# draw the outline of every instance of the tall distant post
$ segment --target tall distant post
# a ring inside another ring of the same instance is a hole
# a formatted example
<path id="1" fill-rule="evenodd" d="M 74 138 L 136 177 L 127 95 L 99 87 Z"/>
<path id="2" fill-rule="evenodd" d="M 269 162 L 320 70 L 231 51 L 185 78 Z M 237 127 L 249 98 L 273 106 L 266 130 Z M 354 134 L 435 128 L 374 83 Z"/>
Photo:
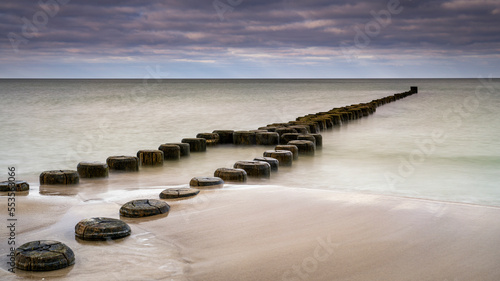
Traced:
<path id="1" fill-rule="evenodd" d="M 416 94 L 417 92 L 418 94 L 418 87 L 416 86 L 411 86 L 410 91 Z"/>

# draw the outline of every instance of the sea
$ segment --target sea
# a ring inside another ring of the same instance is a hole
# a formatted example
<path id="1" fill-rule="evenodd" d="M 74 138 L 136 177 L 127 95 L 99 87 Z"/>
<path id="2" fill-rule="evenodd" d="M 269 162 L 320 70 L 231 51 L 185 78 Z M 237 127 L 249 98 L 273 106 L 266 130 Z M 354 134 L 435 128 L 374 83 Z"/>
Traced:
<path id="1" fill-rule="evenodd" d="M 7 180 L 9 167 L 15 167 L 17 180 L 27 180 L 31 187 L 29 197 L 78 196 L 78 192 L 66 194 L 64 189 L 48 190 L 39 185 L 39 173 L 49 170 L 75 170 L 80 161 L 106 161 L 107 156 L 134 155 L 141 149 L 157 149 L 162 143 L 179 142 L 183 139 L 214 130 L 253 130 L 272 123 L 288 122 L 302 116 L 352 104 L 366 103 L 376 99 L 407 91 L 413 86 L 418 86 L 418 94 L 378 107 L 374 114 L 321 132 L 324 144 L 313 157 L 301 157 L 290 167 L 284 167 L 267 179 L 251 179 L 242 186 L 275 186 L 338 191 L 349 191 L 500 207 L 500 79 L 480 77 L 472 79 L 198 79 L 103 79 L 98 80 L 16 79 L 0 79 L 0 181 Z M 137 174 L 110 173 L 109 179 L 95 180 L 81 179 L 81 186 L 99 185 L 100 180 L 113 189 L 141 190 L 149 188 L 185 186 L 192 177 L 211 176 L 217 168 L 232 167 L 236 161 L 254 159 L 273 147 L 257 146 L 218 145 L 209 147 L 205 153 L 194 153 L 177 161 L 168 161 L 160 168 L 142 168 Z"/>

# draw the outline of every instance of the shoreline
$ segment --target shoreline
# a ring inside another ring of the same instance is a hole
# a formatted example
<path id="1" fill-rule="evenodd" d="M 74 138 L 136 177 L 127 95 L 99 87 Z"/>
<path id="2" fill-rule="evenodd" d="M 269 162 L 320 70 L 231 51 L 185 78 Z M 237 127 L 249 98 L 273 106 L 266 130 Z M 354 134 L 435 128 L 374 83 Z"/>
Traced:
<path id="1" fill-rule="evenodd" d="M 166 200 L 172 206 L 169 215 L 142 219 L 124 219 L 133 228 L 131 237 L 108 242 L 87 242 L 74 240 L 74 224 L 84 217 L 95 216 L 119 217 L 118 210 L 120 203 L 139 196 L 152 199 L 162 187 L 124 192 L 109 190 L 90 199 L 80 195 L 71 197 L 51 196 L 42 201 L 35 197 L 19 197 L 21 222 L 18 242 L 46 238 L 56 238 L 71 247 L 75 252 L 77 263 L 68 269 L 42 273 L 24 272 L 6 275 L 5 280 L 14 280 L 19 277 L 91 280 L 101 276 L 126 280 L 169 278 L 175 280 L 415 280 L 405 276 L 424 276 L 418 280 L 492 280 L 500 278 L 500 270 L 487 264 L 500 259 L 500 222 L 500 208 L 485 206 L 360 193 L 271 186 L 228 185 L 223 189 L 204 190 L 196 197 L 184 200 Z M 404 270 L 396 272 L 386 271 L 396 265 Z M 467 268 L 468 264 L 483 265 L 475 269 Z M 440 260 L 435 264 L 426 262 L 427 258 Z M 2 264 L 2 275 L 8 274 Z M 445 262 L 446 258 L 452 259 L 454 263 Z M 420 267 L 414 268 L 414 261 Z"/>
<path id="2" fill-rule="evenodd" d="M 449 200 L 426 197 L 413 196 L 400 194 L 393 194 L 368 190 L 353 190 L 334 188 L 329 189 L 320 187 L 311 187 L 289 186 L 281 185 L 278 183 L 259 183 L 254 179 L 250 179 L 250 181 L 245 183 L 226 183 L 223 185 L 234 187 L 231 189 L 226 189 L 226 191 L 245 189 L 253 189 L 270 186 L 272 187 L 285 188 L 288 190 L 292 189 L 330 192 L 344 194 L 350 194 L 367 195 L 393 198 L 397 199 L 412 200 L 427 202 L 442 203 L 469 206 L 473 206 L 489 208 L 500 209 L 500 205 Z M 44 197 L 48 196 L 52 197 L 56 196 L 60 196 L 64 197 L 69 196 L 77 196 L 80 191 L 84 191 L 86 186 L 94 184 L 92 181 L 98 181 L 103 179 L 94 179 L 85 183 L 80 183 L 80 187 L 76 186 L 69 188 L 65 186 L 52 186 L 48 185 L 44 186 L 44 189 L 48 190 L 52 189 L 60 191 L 66 189 L 71 192 L 64 194 L 40 194 L 40 185 L 35 179 L 27 179 L 26 181 L 30 186 L 29 193 L 17 191 L 15 196 L 27 196 Z M 189 187 L 189 184 L 185 184 L 170 182 L 163 186 L 158 185 L 146 186 L 142 185 L 138 188 L 145 188 L 149 190 L 154 189 L 162 190 L 166 188 L 183 187 Z M 8 192 L 0 192 L 0 198 L 7 198 Z M 76 188 L 83 188 L 78 191 L 72 191 L 70 190 Z M 102 183 L 105 185 L 109 185 L 112 183 Z M 127 180 L 131 180 L 130 176 Z M 221 189 L 213 189 L 217 191 Z M 238 189 L 233 189 L 235 186 Z M 118 189 L 114 191 L 119 191 Z"/>

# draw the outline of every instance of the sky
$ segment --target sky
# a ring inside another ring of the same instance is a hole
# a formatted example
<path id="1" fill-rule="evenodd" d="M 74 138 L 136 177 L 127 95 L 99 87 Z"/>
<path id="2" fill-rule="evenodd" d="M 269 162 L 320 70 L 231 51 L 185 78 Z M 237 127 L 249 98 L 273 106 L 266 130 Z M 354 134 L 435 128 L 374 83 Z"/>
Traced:
<path id="1" fill-rule="evenodd" d="M 0 5 L 0 78 L 455 78 L 500 77 L 500 0 L 256 0 L 18 0 L 1 0 Z"/>

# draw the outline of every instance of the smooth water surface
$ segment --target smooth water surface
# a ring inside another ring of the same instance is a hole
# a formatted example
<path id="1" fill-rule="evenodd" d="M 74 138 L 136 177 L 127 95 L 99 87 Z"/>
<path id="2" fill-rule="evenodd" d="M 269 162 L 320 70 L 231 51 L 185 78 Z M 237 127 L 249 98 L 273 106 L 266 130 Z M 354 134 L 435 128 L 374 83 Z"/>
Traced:
<path id="1" fill-rule="evenodd" d="M 139 149 L 156 149 L 161 143 L 178 142 L 183 138 L 218 129 L 248 130 L 276 122 L 287 122 L 301 116 L 351 104 L 360 103 L 406 91 L 412 86 L 419 86 L 419 94 L 379 107 L 374 115 L 322 132 L 325 146 L 312 157 L 303 157 L 290 168 L 283 169 L 266 181 L 250 181 L 249 184 L 268 184 L 304 188 L 350 190 L 450 201 L 500 206 L 500 105 L 500 80 L 460 79 L 386 79 L 348 80 L 0 80 L 0 122 L 3 134 L 0 140 L 0 168 L 4 170 L 3 180 L 7 179 L 7 167 L 14 165 L 19 172 L 18 179 L 28 180 L 33 187 L 38 186 L 38 176 L 42 171 L 57 169 L 75 169 L 79 161 L 105 161 L 109 155 L 135 155 Z M 230 145 L 209 148 L 207 153 L 195 153 L 176 162 L 166 162 L 163 168 L 142 170 L 134 181 L 135 186 L 129 185 L 131 176 L 117 175 L 104 180 L 108 183 L 137 189 L 160 185 L 184 185 L 194 176 L 211 176 L 218 167 L 231 167 L 235 161 L 253 159 L 272 147 L 237 147 Z"/>

